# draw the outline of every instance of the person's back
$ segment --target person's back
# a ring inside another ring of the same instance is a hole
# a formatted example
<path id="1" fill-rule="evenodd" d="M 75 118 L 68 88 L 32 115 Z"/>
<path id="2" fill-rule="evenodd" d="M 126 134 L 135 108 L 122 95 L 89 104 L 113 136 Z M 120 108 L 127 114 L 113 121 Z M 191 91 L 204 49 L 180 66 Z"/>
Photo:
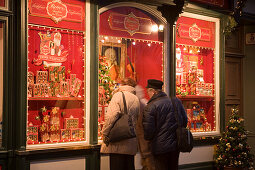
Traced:
<path id="1" fill-rule="evenodd" d="M 151 141 L 152 152 L 154 156 L 156 165 L 156 169 L 165 170 L 171 169 L 172 170 L 178 168 L 178 164 L 179 152 L 176 145 L 177 141 L 176 136 L 177 123 L 175 115 L 173 106 L 171 100 L 162 90 L 163 82 L 158 80 L 150 79 L 152 80 L 148 80 L 147 90 L 148 94 L 151 98 L 148 103 L 144 110 L 143 124 L 144 130 L 144 139 Z M 179 99 L 175 98 L 176 107 L 178 111 L 178 114 L 180 122 L 183 127 L 186 127 L 187 123 L 187 116 L 185 110 L 182 105 Z"/>

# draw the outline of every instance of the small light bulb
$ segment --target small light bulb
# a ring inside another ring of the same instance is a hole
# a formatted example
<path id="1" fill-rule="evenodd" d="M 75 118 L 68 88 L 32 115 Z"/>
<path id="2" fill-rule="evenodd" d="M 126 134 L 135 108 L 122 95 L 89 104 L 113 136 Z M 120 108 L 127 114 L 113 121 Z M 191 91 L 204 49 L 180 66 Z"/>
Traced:
<path id="1" fill-rule="evenodd" d="M 149 48 L 151 45 L 149 42 L 148 44 Z"/>
<path id="2" fill-rule="evenodd" d="M 133 45 L 137 45 L 136 44 L 135 40 L 134 42 L 132 42 Z"/>

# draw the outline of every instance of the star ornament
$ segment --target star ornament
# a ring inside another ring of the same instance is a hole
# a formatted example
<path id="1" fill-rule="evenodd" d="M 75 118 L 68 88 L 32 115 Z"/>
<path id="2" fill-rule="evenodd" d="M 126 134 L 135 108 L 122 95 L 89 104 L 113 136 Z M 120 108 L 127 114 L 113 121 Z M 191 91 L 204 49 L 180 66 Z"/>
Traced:
<path id="1" fill-rule="evenodd" d="M 52 112 L 54 115 L 58 112 L 56 107 L 55 106 L 52 110 Z"/>
<path id="2" fill-rule="evenodd" d="M 42 108 L 41 109 L 42 112 L 46 112 L 47 110 L 45 106 Z"/>

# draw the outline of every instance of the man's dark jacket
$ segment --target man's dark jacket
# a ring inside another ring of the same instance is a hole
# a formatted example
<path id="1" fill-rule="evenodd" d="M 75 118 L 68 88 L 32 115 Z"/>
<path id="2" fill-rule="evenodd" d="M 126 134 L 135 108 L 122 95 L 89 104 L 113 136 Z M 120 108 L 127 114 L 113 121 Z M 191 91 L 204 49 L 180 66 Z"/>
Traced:
<path id="1" fill-rule="evenodd" d="M 158 155 L 156 154 L 161 154 L 177 150 L 176 142 L 176 130 L 178 126 L 177 121 L 175 117 L 174 108 L 172 104 L 171 100 L 164 92 L 160 92 L 152 96 L 144 110 L 143 118 L 144 136 L 145 139 L 150 141 L 152 146 L 152 153 Z M 178 112 L 179 120 L 182 126 L 185 127 L 187 126 L 187 116 L 184 108 L 181 102 L 178 98 L 174 98 Z"/>

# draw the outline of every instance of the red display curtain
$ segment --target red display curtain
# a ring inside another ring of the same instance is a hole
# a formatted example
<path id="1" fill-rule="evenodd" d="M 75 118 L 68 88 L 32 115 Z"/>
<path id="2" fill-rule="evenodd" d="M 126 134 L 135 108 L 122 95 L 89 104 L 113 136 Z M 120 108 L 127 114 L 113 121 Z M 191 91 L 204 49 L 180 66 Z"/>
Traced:
<path id="1" fill-rule="evenodd" d="M 135 70 L 137 74 L 137 81 L 139 85 L 140 85 L 145 89 L 147 82 L 148 79 L 155 79 L 162 80 L 163 76 L 163 43 L 159 42 L 157 42 L 137 41 L 134 46 L 132 42 L 128 48 L 127 53 L 133 63 L 135 63 L 134 66 Z M 128 78 L 129 74 L 128 71 L 126 71 L 126 75 Z M 126 59 L 126 63 L 128 64 L 129 62 L 127 58 Z"/>

